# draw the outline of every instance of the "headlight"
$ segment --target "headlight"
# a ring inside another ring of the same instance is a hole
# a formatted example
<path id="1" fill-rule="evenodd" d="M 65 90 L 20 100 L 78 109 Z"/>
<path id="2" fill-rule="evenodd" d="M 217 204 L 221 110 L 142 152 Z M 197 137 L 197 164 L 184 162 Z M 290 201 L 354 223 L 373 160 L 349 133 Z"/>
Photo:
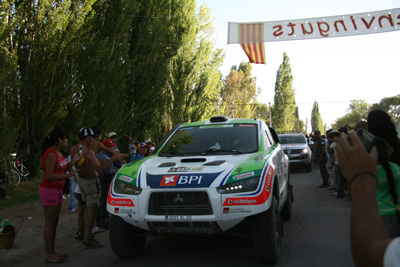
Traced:
<path id="1" fill-rule="evenodd" d="M 301 152 L 301 154 L 308 154 L 309 153 L 309 149 L 308 148 L 304 148 Z"/>
<path id="2" fill-rule="evenodd" d="M 243 192 L 253 191 L 257 189 L 260 178 L 259 176 L 257 177 L 251 178 L 238 181 L 238 182 L 231 183 L 218 187 L 217 188 L 217 192 L 221 194 L 225 194 Z"/>
<path id="3" fill-rule="evenodd" d="M 137 195 L 141 193 L 142 189 L 136 186 L 134 186 L 128 183 L 120 181 L 121 180 L 115 180 L 114 185 L 114 189 L 115 193 Z"/>

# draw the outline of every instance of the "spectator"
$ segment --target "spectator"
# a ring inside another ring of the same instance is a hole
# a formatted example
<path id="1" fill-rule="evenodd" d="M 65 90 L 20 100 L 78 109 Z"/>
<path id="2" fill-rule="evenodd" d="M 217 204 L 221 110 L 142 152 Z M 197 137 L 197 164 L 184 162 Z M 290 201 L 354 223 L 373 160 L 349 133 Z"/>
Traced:
<path id="1" fill-rule="evenodd" d="M 400 192 L 400 166 L 389 161 L 390 157 L 387 148 L 387 144 L 382 138 L 376 137 L 374 141 L 378 152 L 378 162 L 379 164 L 377 168 L 377 183 L 376 196 L 378 204 L 379 213 L 383 220 L 390 236 L 391 237 L 399 236 L 400 224 L 400 215 L 396 207 L 398 207 Z"/>
<path id="2" fill-rule="evenodd" d="M 319 130 L 316 130 L 314 136 L 315 141 L 316 139 L 315 152 L 315 156 L 320 170 L 321 176 L 323 183 L 318 187 L 321 188 L 325 188 L 329 186 L 329 175 L 327 171 L 327 166 L 326 168 L 327 160 L 326 151 L 325 149 L 326 143 L 325 139 L 321 137 L 321 134 Z"/>
<path id="3" fill-rule="evenodd" d="M 130 142 L 129 145 L 129 162 L 133 161 L 136 156 L 136 154 L 137 148 L 135 144 L 135 140 L 134 139 L 129 137 Z"/>
<path id="4" fill-rule="evenodd" d="M 114 132 L 110 132 L 108 135 L 108 139 L 105 139 L 105 141 L 108 140 L 107 143 L 111 143 L 115 145 L 109 146 L 109 147 L 115 151 L 117 153 L 119 153 L 120 152 L 117 145 L 117 134 Z M 113 162 L 115 168 L 119 169 L 121 168 L 123 163 L 121 159 L 120 161 Z M 104 145 L 104 140 L 103 143 Z"/>
<path id="5" fill-rule="evenodd" d="M 76 172 L 74 175 L 69 178 L 69 186 L 70 184 L 69 193 L 69 210 L 74 213 L 78 211 L 77 207 L 78 201 L 75 196 L 75 191 L 77 184 L 78 175 Z M 72 161 L 71 160 L 70 154 L 68 157 L 68 162 Z M 75 166 L 72 165 L 72 170 L 76 170 Z"/>
<path id="6" fill-rule="evenodd" d="M 143 158 L 146 157 L 147 149 L 147 147 L 145 143 L 139 143 L 137 147 L 138 147 L 138 152 L 134 160 L 138 160 Z"/>
<path id="7" fill-rule="evenodd" d="M 376 198 L 376 185 L 377 159 L 378 157 L 376 147 L 373 147 L 369 154 L 367 152 L 355 132 L 348 136 L 342 136 L 337 143 L 336 147 L 338 159 L 344 176 L 347 180 L 352 193 L 352 201 L 350 234 L 353 259 L 356 266 L 400 266 L 400 238 L 391 239 L 379 214 Z M 349 143 L 347 139 L 351 139 L 352 147 Z"/>
<path id="8" fill-rule="evenodd" d="M 390 158 L 390 161 L 400 165 L 400 144 L 395 127 L 395 125 L 388 114 L 381 110 L 372 110 L 368 115 L 367 121 L 368 127 L 368 131 L 374 135 L 383 138 L 392 148 L 394 150 Z"/>
<path id="9" fill-rule="evenodd" d="M 91 231 L 95 221 L 98 208 L 100 204 L 100 195 L 99 181 L 97 175 L 107 170 L 108 168 L 114 161 L 122 159 L 123 155 L 118 153 L 113 155 L 109 161 L 102 166 L 97 159 L 93 151 L 90 147 L 94 140 L 93 137 L 94 133 L 90 128 L 84 127 L 79 130 L 79 143 L 71 148 L 71 156 L 73 157 L 79 153 L 80 147 L 82 148 L 81 163 L 80 169 L 78 173 L 78 184 L 83 200 L 86 204 L 84 226 L 85 224 L 83 248 L 86 249 L 102 248 L 104 246 L 91 238 Z"/>
<path id="10" fill-rule="evenodd" d="M 330 146 L 331 150 L 332 148 L 333 153 L 329 167 L 329 169 L 334 169 L 337 183 L 337 191 L 334 195 L 338 198 L 342 198 L 344 197 L 344 193 L 343 186 L 344 178 L 340 168 L 339 163 L 337 157 L 337 152 L 335 148 L 336 145 L 341 136 L 339 132 L 333 132 L 330 134 L 334 141 Z"/>
<path id="11" fill-rule="evenodd" d="M 145 143 L 147 147 L 147 149 L 146 156 L 147 156 L 151 155 L 153 150 L 152 149 L 152 141 L 148 139 L 144 141 L 146 142 Z"/>
<path id="12" fill-rule="evenodd" d="M 75 174 L 78 170 L 71 170 L 71 166 L 79 160 L 79 157 L 73 157 L 73 160 L 69 164 L 61 150 L 68 147 L 68 135 L 63 129 L 59 128 L 53 131 L 45 140 L 43 144 L 42 168 L 44 172 L 44 176 L 39 188 L 39 194 L 42 204 L 45 218 L 44 237 L 46 253 L 46 257 L 45 259 L 47 263 L 61 263 L 66 259 L 67 255 L 58 255 L 55 251 L 55 244 L 56 230 L 59 219 L 63 197 L 63 187 L 66 179 Z M 66 169 L 70 171 L 70 174 L 66 173 Z"/>
<path id="13" fill-rule="evenodd" d="M 116 173 L 115 167 L 111 164 L 107 170 L 98 176 L 100 183 L 101 191 L 100 204 L 99 211 L 96 218 L 96 223 L 98 227 L 105 229 L 109 229 L 109 222 L 110 218 L 107 209 L 107 197 L 110 185 L 112 179 Z M 112 155 L 109 154 L 102 149 L 95 157 L 103 164 L 107 163 Z"/>

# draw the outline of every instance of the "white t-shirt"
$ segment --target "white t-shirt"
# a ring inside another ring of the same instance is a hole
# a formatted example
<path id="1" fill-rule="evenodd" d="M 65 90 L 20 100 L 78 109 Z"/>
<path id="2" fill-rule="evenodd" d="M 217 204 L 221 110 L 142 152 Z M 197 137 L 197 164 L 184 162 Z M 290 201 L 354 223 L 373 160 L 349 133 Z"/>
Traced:
<path id="1" fill-rule="evenodd" d="M 391 241 L 386 249 L 384 256 L 384 267 L 400 267 L 400 237 L 397 237 Z"/>

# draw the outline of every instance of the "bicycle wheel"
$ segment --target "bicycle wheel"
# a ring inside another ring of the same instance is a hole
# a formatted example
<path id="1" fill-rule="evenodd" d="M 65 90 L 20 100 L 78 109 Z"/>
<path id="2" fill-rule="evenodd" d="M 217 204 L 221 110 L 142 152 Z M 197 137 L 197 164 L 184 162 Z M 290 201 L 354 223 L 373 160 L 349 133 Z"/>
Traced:
<path id="1" fill-rule="evenodd" d="M 13 183 L 11 184 L 19 185 L 21 180 L 21 178 L 18 172 L 14 169 L 11 170 L 11 175 L 9 177 L 9 182 Z"/>

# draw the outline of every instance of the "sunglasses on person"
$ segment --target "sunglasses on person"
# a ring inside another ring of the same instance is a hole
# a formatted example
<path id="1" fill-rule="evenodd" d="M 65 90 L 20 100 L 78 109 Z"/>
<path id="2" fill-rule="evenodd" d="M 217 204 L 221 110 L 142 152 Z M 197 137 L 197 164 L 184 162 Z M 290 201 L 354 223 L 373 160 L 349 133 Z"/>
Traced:
<path id="1" fill-rule="evenodd" d="M 118 136 L 114 135 L 109 138 L 118 138 L 116 137 Z"/>

